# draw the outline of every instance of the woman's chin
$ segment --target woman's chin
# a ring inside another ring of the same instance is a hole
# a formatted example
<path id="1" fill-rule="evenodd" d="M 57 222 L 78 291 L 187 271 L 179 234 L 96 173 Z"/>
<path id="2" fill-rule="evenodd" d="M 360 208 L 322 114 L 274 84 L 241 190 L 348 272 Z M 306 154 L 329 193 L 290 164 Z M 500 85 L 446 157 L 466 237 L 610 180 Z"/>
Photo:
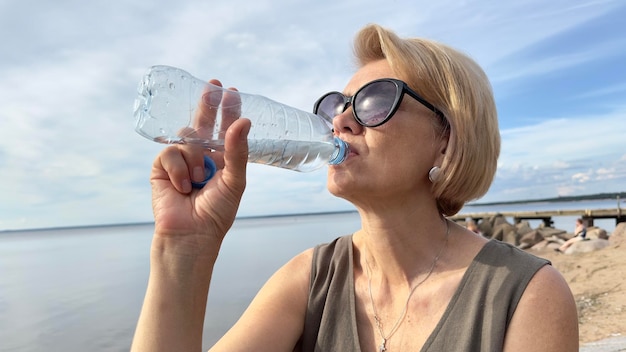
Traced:
<path id="1" fill-rule="evenodd" d="M 352 177 L 343 173 L 330 173 L 327 182 L 327 188 L 329 192 L 333 195 L 337 197 L 347 199 L 345 200 L 350 200 L 350 194 L 362 192 L 364 191 L 362 190 L 359 191 L 357 183 Z"/>

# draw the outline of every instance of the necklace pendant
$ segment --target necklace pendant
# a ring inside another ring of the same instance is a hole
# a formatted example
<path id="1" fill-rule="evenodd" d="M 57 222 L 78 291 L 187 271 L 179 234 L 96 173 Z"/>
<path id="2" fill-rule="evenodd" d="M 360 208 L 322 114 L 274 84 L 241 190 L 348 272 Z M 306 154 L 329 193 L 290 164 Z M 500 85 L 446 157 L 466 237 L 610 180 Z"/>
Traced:
<path id="1" fill-rule="evenodd" d="M 383 338 L 381 345 L 379 347 L 379 352 L 383 352 L 387 350 L 385 344 L 386 346 L 386 339 Z"/>

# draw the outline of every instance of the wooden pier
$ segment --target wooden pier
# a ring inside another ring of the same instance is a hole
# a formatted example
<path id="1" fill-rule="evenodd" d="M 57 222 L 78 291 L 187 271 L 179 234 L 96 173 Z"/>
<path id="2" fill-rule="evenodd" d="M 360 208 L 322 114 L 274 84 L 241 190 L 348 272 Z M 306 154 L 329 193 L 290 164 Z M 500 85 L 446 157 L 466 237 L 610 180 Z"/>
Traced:
<path id="1" fill-rule="evenodd" d="M 626 211 L 618 207 L 613 209 L 595 209 L 573 210 L 558 210 L 536 211 L 501 212 L 468 213 L 458 214 L 448 218 L 454 221 L 463 221 L 470 218 L 477 222 L 483 219 L 487 219 L 497 215 L 501 215 L 505 217 L 509 217 L 514 219 L 514 223 L 518 223 L 523 220 L 542 220 L 545 226 L 553 226 L 552 217 L 559 216 L 575 216 L 583 219 L 583 223 L 588 227 L 593 225 L 595 219 L 615 219 L 616 223 L 626 222 Z"/>

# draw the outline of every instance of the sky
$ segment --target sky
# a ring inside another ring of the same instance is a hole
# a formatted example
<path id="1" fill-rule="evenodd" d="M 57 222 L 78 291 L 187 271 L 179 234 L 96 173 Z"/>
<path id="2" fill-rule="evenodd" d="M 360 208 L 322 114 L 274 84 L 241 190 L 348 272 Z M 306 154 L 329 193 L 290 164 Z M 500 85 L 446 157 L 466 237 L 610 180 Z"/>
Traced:
<path id="1" fill-rule="evenodd" d="M 149 176 L 152 160 L 166 146 L 146 140 L 134 131 L 133 106 L 139 80 L 150 66 L 160 64 L 179 67 L 202 79 L 216 78 L 244 92 L 263 95 L 303 110 L 310 110 L 314 101 L 326 91 L 343 89 L 354 72 L 351 44 L 355 33 L 367 23 L 379 23 L 404 37 L 419 36 L 446 43 L 470 55 L 484 68 L 492 83 L 499 113 L 502 149 L 494 184 L 480 202 L 490 202 L 626 191 L 626 25 L 626 2 L 622 0 L 436 0 L 341 0 L 263 0 L 247 1 L 179 0 L 127 1 L 1 0 L 0 13 L 0 230 L 147 222 L 152 221 Z M 248 170 L 248 184 L 238 216 L 353 210 L 352 205 L 329 194 L 326 188 L 326 168 L 307 174 L 252 163 Z"/>

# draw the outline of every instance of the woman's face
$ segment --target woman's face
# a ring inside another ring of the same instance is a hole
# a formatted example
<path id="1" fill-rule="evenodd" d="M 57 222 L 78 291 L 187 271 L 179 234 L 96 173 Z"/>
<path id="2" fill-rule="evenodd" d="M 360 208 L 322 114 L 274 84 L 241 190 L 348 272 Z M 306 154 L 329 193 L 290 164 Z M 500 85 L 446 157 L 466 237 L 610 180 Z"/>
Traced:
<path id="1" fill-rule="evenodd" d="M 361 202 L 382 202 L 391 200 L 402 201 L 404 197 L 429 196 L 431 184 L 428 178 L 428 172 L 434 165 L 441 166 L 447 140 L 435 135 L 434 122 L 436 118 L 432 112 L 405 93 L 397 112 L 384 124 L 377 127 L 364 127 L 357 123 L 352 114 L 352 107 L 334 118 L 333 125 L 335 134 L 350 145 L 350 155 L 342 164 L 329 167 L 328 188 L 331 193 L 357 204 Z M 380 60 L 365 65 L 355 73 L 343 92 L 347 96 L 352 96 L 360 87 L 373 80 L 383 78 L 399 78 L 394 74 L 386 60 Z"/>

